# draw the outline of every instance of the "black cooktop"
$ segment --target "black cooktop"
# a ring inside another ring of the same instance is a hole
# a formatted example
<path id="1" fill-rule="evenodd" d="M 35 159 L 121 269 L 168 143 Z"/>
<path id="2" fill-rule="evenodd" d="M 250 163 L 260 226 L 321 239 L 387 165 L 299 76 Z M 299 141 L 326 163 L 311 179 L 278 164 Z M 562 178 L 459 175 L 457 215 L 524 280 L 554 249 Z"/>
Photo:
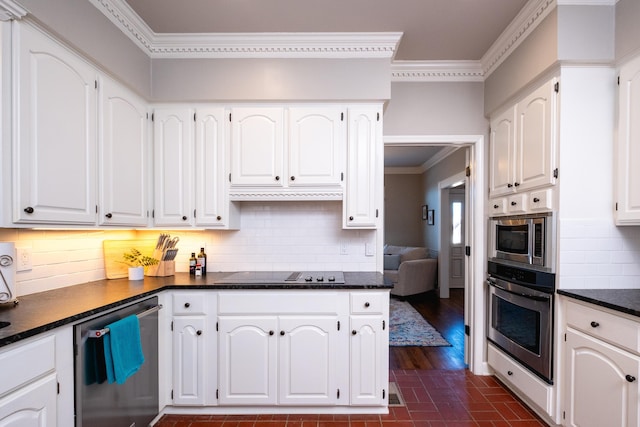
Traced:
<path id="1" fill-rule="evenodd" d="M 244 283 L 271 284 L 303 284 L 316 283 L 339 284 L 345 284 L 343 272 L 333 271 L 324 271 L 320 272 L 316 271 L 311 272 L 307 271 L 287 272 L 276 271 L 274 272 L 237 272 L 223 278 L 216 280 L 216 283 L 223 284 L 240 284 Z"/>

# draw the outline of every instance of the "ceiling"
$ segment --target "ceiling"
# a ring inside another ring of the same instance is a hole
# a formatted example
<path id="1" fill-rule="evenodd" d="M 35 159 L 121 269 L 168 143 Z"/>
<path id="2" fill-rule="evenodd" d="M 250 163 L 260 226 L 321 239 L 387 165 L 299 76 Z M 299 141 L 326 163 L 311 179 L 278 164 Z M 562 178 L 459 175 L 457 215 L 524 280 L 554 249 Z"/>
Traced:
<path id="1" fill-rule="evenodd" d="M 324 0 L 320 1 L 300 0 L 125 0 L 141 19 L 155 34 L 234 33 L 285 33 L 402 32 L 402 37 L 392 60 L 397 61 L 479 61 L 526 4 L 528 0 Z M 385 167 L 402 167 L 419 168 L 429 164 L 430 159 L 440 151 L 440 147 L 385 147 Z"/>

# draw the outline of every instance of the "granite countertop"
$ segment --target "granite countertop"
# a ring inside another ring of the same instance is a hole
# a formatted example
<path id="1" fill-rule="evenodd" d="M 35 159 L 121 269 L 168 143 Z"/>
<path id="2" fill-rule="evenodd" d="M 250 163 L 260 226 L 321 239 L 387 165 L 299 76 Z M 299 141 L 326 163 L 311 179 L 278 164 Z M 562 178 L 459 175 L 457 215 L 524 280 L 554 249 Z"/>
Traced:
<path id="1" fill-rule="evenodd" d="M 144 297 L 150 296 L 168 289 L 208 289 L 212 290 L 247 289 L 321 289 L 329 290 L 344 289 L 350 290 L 359 289 L 390 289 L 392 285 L 384 284 L 382 273 L 370 272 L 344 272 L 345 284 L 327 283 L 247 284 L 225 284 L 215 283 L 232 273 L 216 273 L 210 272 L 204 277 L 193 277 L 186 273 L 177 273 L 173 276 L 163 277 L 145 277 L 143 281 L 130 281 L 126 279 L 102 280 L 19 297 L 19 304 L 15 305 L 11 303 L 0 305 L 0 322 L 11 322 L 9 326 L 0 329 L 0 347 L 7 345 L 55 328 L 80 321 L 85 318 Z"/>
<path id="2" fill-rule="evenodd" d="M 557 290 L 558 294 L 594 304 L 603 307 L 640 317 L 640 289 L 572 289 L 570 290 Z"/>

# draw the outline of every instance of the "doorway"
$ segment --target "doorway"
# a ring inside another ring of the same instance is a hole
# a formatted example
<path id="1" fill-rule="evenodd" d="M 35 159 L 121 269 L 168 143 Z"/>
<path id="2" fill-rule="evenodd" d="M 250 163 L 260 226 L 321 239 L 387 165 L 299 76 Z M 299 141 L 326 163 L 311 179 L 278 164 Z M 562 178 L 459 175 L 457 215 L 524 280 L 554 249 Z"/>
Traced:
<path id="1" fill-rule="evenodd" d="M 468 368 L 474 373 L 480 375 L 485 375 L 490 372 L 483 355 L 484 353 L 485 339 L 484 310 L 485 300 L 483 279 L 484 275 L 484 260 L 486 255 L 484 245 L 485 238 L 484 211 L 485 197 L 483 196 L 485 187 L 484 166 L 485 143 L 482 135 L 460 135 L 456 136 L 384 136 L 384 146 L 403 147 L 438 147 L 461 148 L 465 149 L 467 153 L 467 167 L 468 174 L 461 172 L 465 181 L 465 192 L 466 196 L 465 207 L 467 221 L 465 245 L 470 247 L 469 256 L 466 255 L 464 286 L 464 302 L 465 356 Z M 435 224 L 437 228 L 441 228 L 442 210 L 436 217 Z M 450 269 L 444 266 L 439 257 L 439 271 Z"/>

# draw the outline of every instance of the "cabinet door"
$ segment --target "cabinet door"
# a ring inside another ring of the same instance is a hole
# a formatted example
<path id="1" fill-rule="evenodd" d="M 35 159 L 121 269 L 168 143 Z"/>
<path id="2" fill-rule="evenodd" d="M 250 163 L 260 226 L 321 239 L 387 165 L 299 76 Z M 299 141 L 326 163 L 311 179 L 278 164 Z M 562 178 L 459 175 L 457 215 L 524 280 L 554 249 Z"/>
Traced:
<path id="1" fill-rule="evenodd" d="M 284 145 L 283 108 L 233 108 L 231 114 L 231 186 L 283 187 L 285 180 L 283 173 L 283 153 Z"/>
<path id="2" fill-rule="evenodd" d="M 383 316 L 351 316 L 351 361 L 350 365 L 351 371 L 351 405 L 380 405 L 384 403 L 383 390 L 387 387 L 383 377 L 386 370 L 383 358 L 385 351 L 386 342 L 382 328 Z"/>
<path id="3" fill-rule="evenodd" d="M 154 162 L 155 166 L 154 175 L 154 223 L 158 226 L 188 226 L 193 224 L 193 166 L 194 160 L 193 147 L 194 143 L 193 132 L 193 111 L 185 108 L 177 109 L 159 109 L 154 112 Z"/>
<path id="4" fill-rule="evenodd" d="M 516 153 L 516 173 L 514 185 L 521 191 L 548 185 L 555 184 L 554 172 L 555 162 L 556 130 L 556 93 L 554 89 L 556 80 L 552 79 L 534 91 L 516 105 L 517 120 Z"/>
<path id="5" fill-rule="evenodd" d="M 56 426 L 57 420 L 57 382 L 55 374 L 52 374 L 15 391 L 0 400 L 0 426 L 5 427 L 39 427 Z"/>
<path id="6" fill-rule="evenodd" d="M 623 66 L 620 71 L 618 122 L 618 129 L 616 153 L 616 200 L 617 204 L 616 213 L 616 224 L 621 225 L 640 225 L 640 168 L 637 167 L 640 163 L 640 56 Z"/>
<path id="7" fill-rule="evenodd" d="M 640 358 L 582 333 L 568 329 L 566 335 L 565 378 L 566 383 L 565 402 L 565 425 L 585 427 L 614 426 L 638 426 L 638 378 L 640 374 Z"/>
<path id="8" fill-rule="evenodd" d="M 336 353 L 337 317 L 333 316 L 325 317 L 316 316 L 310 317 L 287 316 L 280 317 L 279 328 L 279 385 L 280 389 L 279 404 L 304 405 L 333 405 L 338 402 L 339 392 L 336 382 Z"/>
<path id="9" fill-rule="evenodd" d="M 277 342 L 279 335 L 276 336 L 277 320 L 275 316 L 219 316 L 219 405 L 275 405 L 277 401 Z"/>
<path id="10" fill-rule="evenodd" d="M 195 165 L 196 215 L 195 222 L 197 226 L 211 226 L 224 228 L 230 224 L 228 198 L 226 188 L 226 158 L 227 152 L 225 144 L 224 108 L 200 108 L 196 110 L 195 153 Z"/>
<path id="11" fill-rule="evenodd" d="M 95 224 L 96 214 L 96 149 L 97 145 L 96 116 L 97 93 L 96 84 L 97 73 L 91 66 L 34 28 L 15 22 L 15 50 L 18 54 L 13 68 L 15 97 L 17 101 L 16 115 L 17 123 L 14 142 L 14 221 L 32 223 Z"/>
<path id="12" fill-rule="evenodd" d="M 205 352 L 205 340 L 215 338 L 206 336 L 205 323 L 205 316 L 186 317 L 174 317 L 173 322 L 173 403 L 177 405 L 205 405 L 205 396 L 206 376 L 204 372 Z"/>
<path id="13" fill-rule="evenodd" d="M 376 108 L 351 108 L 348 113 L 349 119 L 347 158 L 347 176 L 346 191 L 343 205 L 344 227 L 351 228 L 376 228 L 376 187 L 377 145 L 380 144 L 381 132 L 379 119 L 382 113 Z"/>
<path id="14" fill-rule="evenodd" d="M 120 225 L 143 226 L 147 225 L 147 181 L 149 160 L 146 103 L 110 79 L 103 79 L 101 86 L 101 103 L 102 107 L 100 149 L 100 190 L 99 225 Z"/>
<path id="15" fill-rule="evenodd" d="M 515 109 L 512 107 L 492 119 L 490 127 L 489 177 L 490 193 L 491 197 L 506 194 L 512 194 L 515 190 L 513 184 L 515 180 L 515 174 L 514 170 L 515 166 Z"/>
<path id="16" fill-rule="evenodd" d="M 345 148 L 346 133 L 344 123 L 344 110 L 337 108 L 290 108 L 289 113 L 289 162 L 288 185 L 292 187 L 297 186 L 340 186 L 344 168 Z"/>

